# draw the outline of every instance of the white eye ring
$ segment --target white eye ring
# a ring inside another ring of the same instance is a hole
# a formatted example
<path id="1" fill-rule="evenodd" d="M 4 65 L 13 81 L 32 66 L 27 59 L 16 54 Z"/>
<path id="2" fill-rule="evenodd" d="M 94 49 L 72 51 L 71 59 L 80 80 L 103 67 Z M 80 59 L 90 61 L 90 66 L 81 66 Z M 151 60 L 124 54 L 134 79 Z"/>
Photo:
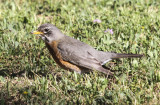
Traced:
<path id="1" fill-rule="evenodd" d="M 44 30 L 44 34 L 45 33 L 49 32 L 49 28 L 45 28 Z"/>

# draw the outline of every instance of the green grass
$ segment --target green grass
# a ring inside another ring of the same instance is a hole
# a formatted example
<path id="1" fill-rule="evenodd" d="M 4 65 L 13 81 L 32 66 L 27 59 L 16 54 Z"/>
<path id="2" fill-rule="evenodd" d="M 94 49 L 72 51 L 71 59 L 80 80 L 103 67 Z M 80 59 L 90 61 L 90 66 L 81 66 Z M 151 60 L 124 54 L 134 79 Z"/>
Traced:
<path id="1" fill-rule="evenodd" d="M 160 20 L 160 2 L 157 0 L 81 0 L 9 0 L 1 0 L 0 3 L 0 103 L 2 104 L 133 104 L 137 105 L 142 104 L 159 104 L 160 100 Z M 140 59 L 125 59 L 115 60 L 107 64 L 110 67 L 117 72 L 113 78 L 107 78 L 105 74 L 97 72 L 81 75 L 64 70 L 57 66 L 46 48 L 44 42 L 36 36 L 30 34 L 31 31 L 36 30 L 37 27 L 44 23 L 51 23 L 56 25 L 64 33 L 88 44 L 99 50 L 116 52 L 121 53 L 129 53 L 144 54 L 144 57 Z M 113 29 L 114 33 L 113 35 L 103 32 L 108 28 Z M 101 19 L 102 23 L 93 23 L 93 19 Z"/>

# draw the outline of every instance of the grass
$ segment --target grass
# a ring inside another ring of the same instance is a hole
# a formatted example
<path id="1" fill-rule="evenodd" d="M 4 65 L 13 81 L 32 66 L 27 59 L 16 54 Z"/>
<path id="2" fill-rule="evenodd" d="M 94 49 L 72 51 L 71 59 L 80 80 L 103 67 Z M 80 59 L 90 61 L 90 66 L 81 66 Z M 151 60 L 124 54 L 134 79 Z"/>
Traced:
<path id="1" fill-rule="evenodd" d="M 2 104 L 132 104 L 136 105 L 143 104 L 159 104 L 160 100 L 160 20 L 160 2 L 157 0 L 116 0 L 118 1 L 110 0 L 34 0 L 1 0 L 0 3 L 0 103 Z M 64 33 L 88 44 L 99 50 L 116 52 L 121 53 L 131 53 L 144 54 L 144 57 L 140 59 L 125 59 L 115 60 L 107 64 L 110 67 L 118 73 L 112 78 L 107 78 L 104 74 L 97 72 L 81 75 L 64 70 L 57 66 L 46 48 L 44 42 L 36 36 L 30 34 L 31 31 L 36 30 L 37 27 L 44 23 L 51 23 L 56 25 Z M 100 19 L 102 23 L 93 23 L 93 19 Z M 108 29 L 113 29 L 114 34 L 104 31 Z"/>

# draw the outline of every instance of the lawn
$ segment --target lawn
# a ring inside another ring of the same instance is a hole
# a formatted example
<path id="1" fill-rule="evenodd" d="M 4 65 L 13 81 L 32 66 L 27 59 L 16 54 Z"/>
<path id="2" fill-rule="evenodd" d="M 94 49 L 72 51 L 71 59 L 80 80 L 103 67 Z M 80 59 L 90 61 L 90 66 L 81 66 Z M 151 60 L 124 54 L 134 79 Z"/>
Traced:
<path id="1" fill-rule="evenodd" d="M 96 104 L 132 104 L 136 105 L 143 104 L 159 104 L 160 100 L 160 20 L 160 0 L 0 0 L 0 104 L 37 104 Z M 105 74 L 94 71 L 88 74 L 84 74 L 82 75 L 62 69 L 55 63 L 44 44 L 43 40 L 37 36 L 30 34 L 30 32 L 37 29 L 42 23 L 51 23 L 57 26 L 65 34 L 88 44 L 92 46 L 96 49 L 110 52 L 142 54 L 145 56 L 141 58 L 124 59 L 114 60 L 105 65 L 115 71 L 115 76 L 108 78 Z"/>

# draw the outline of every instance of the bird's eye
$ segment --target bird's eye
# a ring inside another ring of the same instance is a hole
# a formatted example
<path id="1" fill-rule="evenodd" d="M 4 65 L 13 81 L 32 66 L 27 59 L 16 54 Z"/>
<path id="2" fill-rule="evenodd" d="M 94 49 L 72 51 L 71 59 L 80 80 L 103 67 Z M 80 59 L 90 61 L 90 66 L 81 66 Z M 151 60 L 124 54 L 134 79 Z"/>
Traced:
<path id="1" fill-rule="evenodd" d="M 44 31 L 46 33 L 50 30 L 47 28 L 45 28 Z"/>

